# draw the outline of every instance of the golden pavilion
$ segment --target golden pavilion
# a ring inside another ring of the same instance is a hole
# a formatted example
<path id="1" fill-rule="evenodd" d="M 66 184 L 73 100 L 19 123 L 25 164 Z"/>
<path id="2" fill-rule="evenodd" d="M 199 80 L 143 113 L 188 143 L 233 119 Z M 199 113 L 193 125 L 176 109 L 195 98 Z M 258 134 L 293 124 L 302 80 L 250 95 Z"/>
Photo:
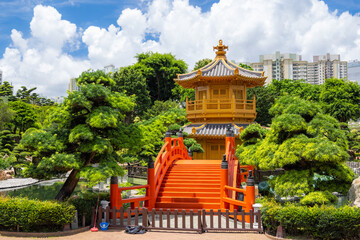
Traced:
<path id="1" fill-rule="evenodd" d="M 184 127 L 184 132 L 186 132 L 200 143 L 205 151 L 204 153 L 194 153 L 193 159 L 215 159 L 219 160 L 225 152 L 225 141 L 226 131 L 229 127 L 233 128 L 236 139 L 236 144 L 240 144 L 239 133 L 256 119 L 256 103 L 255 96 L 251 99 L 247 99 L 247 88 L 263 86 L 267 77 L 261 72 L 252 71 L 240 67 L 226 58 L 226 51 L 229 47 L 224 45 L 220 39 L 219 44 L 213 48 L 216 52 L 216 56 L 213 61 L 200 69 L 186 74 L 179 74 L 175 80 L 180 85 L 185 88 L 191 88 L 195 89 L 195 101 L 186 100 L 186 106 L 187 118 L 192 123 Z"/>

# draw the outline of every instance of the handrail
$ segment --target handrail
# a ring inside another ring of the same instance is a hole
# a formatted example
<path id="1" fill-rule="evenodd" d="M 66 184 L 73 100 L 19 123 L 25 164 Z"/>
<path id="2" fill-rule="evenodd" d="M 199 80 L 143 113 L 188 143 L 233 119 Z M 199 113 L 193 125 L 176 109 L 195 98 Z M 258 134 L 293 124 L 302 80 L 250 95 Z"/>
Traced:
<path id="1" fill-rule="evenodd" d="M 138 185 L 140 186 L 135 186 L 125 187 L 121 187 L 121 191 L 130 190 L 139 189 L 143 188 L 147 188 L 150 186 L 148 185 Z"/>
<path id="2" fill-rule="evenodd" d="M 244 194 L 245 195 L 246 194 L 246 190 L 244 189 L 237 188 L 226 185 L 223 187 L 227 190 L 229 190 L 239 192 Z"/>
<path id="3" fill-rule="evenodd" d="M 228 182 L 229 186 L 236 188 L 237 187 L 241 184 L 238 180 L 239 164 L 237 159 L 235 155 L 235 140 L 233 137 L 229 138 L 226 144 L 226 158 L 228 162 L 228 172 L 229 170 L 228 178 Z M 231 198 L 235 199 L 236 195 L 229 191 L 228 196 Z"/>
<path id="4" fill-rule="evenodd" d="M 173 161 L 177 160 L 181 160 L 191 159 L 184 144 L 183 143 L 182 138 L 178 137 L 180 138 L 165 138 L 165 143 L 158 155 L 155 162 L 155 194 L 154 199 L 156 199 L 159 193 L 162 183 L 163 180 L 169 167 L 172 165 Z"/>

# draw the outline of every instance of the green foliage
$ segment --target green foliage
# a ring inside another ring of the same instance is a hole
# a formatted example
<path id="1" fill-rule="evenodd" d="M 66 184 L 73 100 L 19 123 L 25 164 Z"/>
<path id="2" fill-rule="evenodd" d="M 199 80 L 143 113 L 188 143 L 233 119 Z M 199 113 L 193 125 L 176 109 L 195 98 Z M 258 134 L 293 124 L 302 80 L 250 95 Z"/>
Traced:
<path id="1" fill-rule="evenodd" d="M 101 70 L 97 70 L 95 71 L 90 69 L 90 70 L 83 72 L 79 77 L 75 79 L 77 83 L 78 86 L 80 86 L 80 88 L 84 85 L 93 84 L 97 85 L 99 84 L 106 87 L 111 87 L 115 86 L 116 82 L 110 77 L 110 75 Z"/>
<path id="2" fill-rule="evenodd" d="M 306 83 L 302 80 L 289 80 L 291 79 L 277 80 L 273 79 L 272 83 L 268 85 L 261 87 L 257 87 L 248 89 L 247 93 L 247 97 L 251 99 L 253 95 L 255 95 L 256 101 L 257 116 L 255 121 L 264 126 L 270 125 L 272 116 L 269 112 L 269 110 L 274 104 L 276 99 L 285 96 L 297 96 L 302 99 L 309 100 L 317 102 L 319 101 L 320 89 L 320 85 L 313 85 Z"/>
<path id="3" fill-rule="evenodd" d="M 195 100 L 195 89 L 189 88 L 184 88 L 178 84 L 176 83 L 175 82 L 175 86 L 172 90 L 173 99 L 178 101 L 184 108 L 185 106 L 186 98 L 188 98 L 188 100 Z"/>
<path id="4" fill-rule="evenodd" d="M 65 193 L 56 199 L 62 200 L 70 196 L 74 188 L 70 188 L 69 184 L 77 183 L 80 177 L 86 178 L 90 186 L 109 177 L 123 175 L 124 171 L 118 164 L 122 159 L 121 153 L 138 150 L 141 136 L 137 127 L 128 125 L 123 123 L 126 113 L 132 111 L 135 105 L 133 99 L 122 93 L 114 92 L 111 88 L 116 83 L 110 77 L 101 71 L 89 71 L 81 74 L 77 81 L 80 86 L 80 91 L 71 92 L 62 105 L 51 111 L 43 128 L 39 130 L 29 129 L 24 135 L 20 143 L 21 147 L 32 153 L 32 160 L 23 171 L 25 176 L 48 179 L 54 176 L 60 176 L 69 171 L 76 173 L 69 176 L 70 180 L 66 181 L 59 193 Z M 134 132 L 134 136 L 130 137 L 130 131 Z"/>
<path id="5" fill-rule="evenodd" d="M 63 229 L 64 225 L 72 222 L 75 214 L 75 207 L 69 204 L 47 201 L 29 200 L 25 198 L 6 198 L 0 197 L 0 228 L 4 230 L 9 230 L 16 231 L 18 224 L 21 231 L 29 232 L 34 231 L 40 232 L 49 231 L 58 231 Z"/>
<path id="6" fill-rule="evenodd" d="M 177 74 L 181 74 L 186 72 L 187 66 L 185 62 L 181 60 L 177 60 L 171 53 L 165 54 L 148 52 L 136 55 L 137 62 L 134 66 L 134 68 L 140 71 L 145 78 L 147 82 L 147 88 L 149 91 L 151 99 L 154 103 L 155 100 L 164 101 L 171 99 L 173 95 L 172 90 L 175 86 L 174 80 L 177 76 Z"/>
<path id="7" fill-rule="evenodd" d="M 260 124 L 251 124 L 243 130 L 240 134 L 240 138 L 244 143 L 246 145 L 256 144 L 258 142 L 264 139 L 268 131 L 267 129 L 261 127 Z"/>
<path id="8" fill-rule="evenodd" d="M 312 207 L 300 206 L 296 204 L 289 204 L 282 206 L 274 201 L 268 201 L 263 203 L 263 206 L 261 210 L 262 216 L 262 222 L 266 231 L 267 231 L 275 235 L 277 227 L 281 224 L 287 234 L 292 236 L 297 235 L 302 235 L 310 238 L 321 239 L 358 239 L 360 234 L 360 227 L 359 223 L 360 219 L 360 208 L 346 206 L 339 208 L 324 205 L 320 207 L 316 205 Z"/>
<path id="9" fill-rule="evenodd" d="M 9 106 L 7 102 L 0 99 L 0 130 L 2 130 L 6 128 L 9 124 L 13 118 L 15 113 Z"/>
<path id="10" fill-rule="evenodd" d="M 148 159 L 148 156 L 156 156 L 163 145 L 164 134 L 167 130 L 170 125 L 177 124 L 181 126 L 187 122 L 185 109 L 174 108 L 170 108 L 165 112 L 163 112 L 149 119 L 139 123 L 137 125 L 143 134 L 141 142 L 141 149 L 138 155 L 142 158 Z"/>
<path id="11" fill-rule="evenodd" d="M 313 184 L 310 172 L 309 170 L 290 170 L 270 180 L 269 181 L 270 186 L 274 189 L 275 193 L 281 196 L 302 196 L 303 194 L 307 194 L 313 190 Z"/>
<path id="12" fill-rule="evenodd" d="M 16 144 L 15 140 L 16 135 L 11 133 L 9 130 L 2 130 L 4 131 L 0 131 L 0 157 L 5 154 L 10 155 Z"/>
<path id="13" fill-rule="evenodd" d="M 34 108 L 29 104 L 19 100 L 17 101 L 11 102 L 10 101 L 9 106 L 15 113 L 15 114 L 11 122 L 13 126 L 13 133 L 17 133 L 21 136 L 26 130 L 27 129 L 34 126 L 37 118 Z"/>
<path id="14" fill-rule="evenodd" d="M 304 100 L 298 97 L 284 96 L 276 101 L 270 111 L 275 117 L 272 122 L 271 128 L 264 139 L 259 138 L 259 134 L 255 129 L 261 129 L 260 126 L 251 126 L 247 133 L 245 130 L 242 134 L 247 137 L 244 144 L 238 147 L 236 153 L 239 158 L 241 164 L 248 164 L 253 165 L 261 169 L 266 169 L 285 168 L 285 173 L 272 178 L 269 183 L 278 195 L 283 196 L 301 196 L 309 193 L 314 190 L 346 193 L 346 192 L 355 176 L 353 172 L 342 163 L 350 158 L 347 152 L 347 136 L 337 120 L 330 116 L 322 114 L 318 104 Z M 327 177 L 318 179 L 315 183 L 313 179 L 315 174 Z M 251 132 L 255 132 L 257 135 L 254 140 L 251 137 Z"/>
<path id="15" fill-rule="evenodd" d="M 193 71 L 197 70 L 207 65 L 213 61 L 212 59 L 206 58 L 204 59 L 202 59 L 196 62 L 194 67 Z"/>
<path id="16" fill-rule="evenodd" d="M 171 109 L 177 109 L 179 108 L 179 104 L 174 101 L 170 100 L 166 100 L 168 101 L 155 101 L 151 108 L 146 111 L 143 118 L 148 119 L 155 117 L 164 113 L 170 110 Z"/>
<path id="17" fill-rule="evenodd" d="M 195 152 L 202 153 L 204 152 L 204 150 L 201 146 L 201 144 L 197 143 L 198 142 L 194 139 L 192 138 L 184 138 L 184 140 L 183 141 L 185 146 L 189 149 L 190 149 L 191 152 Z"/>
<path id="18" fill-rule="evenodd" d="M 360 87 L 358 84 L 351 81 L 340 79 L 333 79 L 326 79 L 325 84 L 322 85 L 322 90 L 320 95 L 320 99 L 324 104 L 325 112 L 329 114 L 337 119 L 341 122 L 347 122 L 351 119 L 356 120 L 360 117 Z"/>
<path id="19" fill-rule="evenodd" d="M 33 92 L 36 90 L 36 87 L 30 89 L 26 89 L 28 88 L 24 86 L 20 86 L 22 87 L 17 91 L 16 96 L 10 96 L 9 100 L 13 100 L 11 101 L 18 100 L 27 103 L 40 106 L 49 106 L 54 105 L 54 102 L 49 99 L 41 97 L 40 96 L 39 94 Z"/>
<path id="20" fill-rule="evenodd" d="M 300 200 L 300 204 L 306 206 L 323 205 L 327 205 L 331 203 L 335 203 L 337 201 L 337 197 L 329 192 L 327 191 L 316 191 L 310 193 Z"/>
<path id="21" fill-rule="evenodd" d="M 110 201 L 110 194 L 108 193 L 99 193 L 89 192 L 85 192 L 83 193 L 79 193 L 75 196 L 69 198 L 67 202 L 75 207 L 78 212 L 79 225 L 82 226 L 83 215 L 85 214 L 85 218 L 86 226 L 88 226 L 91 224 L 92 210 L 93 207 L 96 208 L 97 202 L 99 197 L 99 205 L 101 208 L 100 201 L 104 200 L 109 201 Z"/>
<path id="22" fill-rule="evenodd" d="M 128 96 L 134 96 L 136 105 L 134 109 L 134 116 L 141 116 L 146 110 L 150 108 L 151 101 L 148 89 L 147 91 L 146 79 L 142 74 L 140 70 L 135 69 L 133 66 L 126 67 L 120 68 L 120 70 L 114 73 L 113 78 L 117 84 L 113 87 L 114 91 L 123 92 Z"/>
<path id="23" fill-rule="evenodd" d="M 11 86 L 9 82 L 5 81 L 4 81 L 2 85 L 0 85 L 0 97 L 8 97 L 13 95 L 13 86 Z"/>
<path id="24" fill-rule="evenodd" d="M 252 70 L 253 72 L 253 68 L 250 66 L 246 64 L 240 63 L 239 62 L 239 66 L 244 69 Z"/>

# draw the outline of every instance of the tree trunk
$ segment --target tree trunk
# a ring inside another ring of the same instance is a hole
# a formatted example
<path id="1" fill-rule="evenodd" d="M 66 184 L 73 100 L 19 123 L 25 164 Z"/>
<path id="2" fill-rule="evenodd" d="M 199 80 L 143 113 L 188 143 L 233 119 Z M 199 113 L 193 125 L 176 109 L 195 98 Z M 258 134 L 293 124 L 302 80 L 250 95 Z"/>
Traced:
<path id="1" fill-rule="evenodd" d="M 79 170 L 75 169 L 73 169 L 70 174 L 66 180 L 64 184 L 55 198 L 55 199 L 59 201 L 63 201 L 69 197 L 70 197 L 78 183 L 79 179 L 79 177 L 77 177 Z"/>

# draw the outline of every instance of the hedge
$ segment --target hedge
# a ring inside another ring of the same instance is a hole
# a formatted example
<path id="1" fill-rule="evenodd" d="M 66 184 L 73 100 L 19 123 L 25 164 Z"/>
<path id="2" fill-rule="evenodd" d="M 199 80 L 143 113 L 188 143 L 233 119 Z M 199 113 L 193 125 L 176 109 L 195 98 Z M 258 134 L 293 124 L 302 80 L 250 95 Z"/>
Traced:
<path id="1" fill-rule="evenodd" d="M 30 200 L 26 198 L 18 198 L 0 197 L 0 229 L 5 230 L 16 231 L 18 225 L 20 230 L 20 231 L 31 232 L 29 231 L 42 232 L 50 232 L 62 230 L 65 225 L 73 221 L 75 212 L 75 207 L 67 203 L 61 203 L 53 201 L 48 201 Z"/>
<path id="2" fill-rule="evenodd" d="M 346 206 L 339 208 L 324 205 L 320 206 L 316 205 L 311 207 L 301 206 L 298 204 L 291 203 L 283 206 L 274 201 L 263 202 L 262 211 L 262 219 L 263 225 L 266 231 L 276 235 L 276 228 L 281 224 L 285 230 L 286 234 L 294 236 L 299 235 L 304 235 L 311 238 L 320 239 L 360 239 L 360 209 L 354 207 Z"/>

